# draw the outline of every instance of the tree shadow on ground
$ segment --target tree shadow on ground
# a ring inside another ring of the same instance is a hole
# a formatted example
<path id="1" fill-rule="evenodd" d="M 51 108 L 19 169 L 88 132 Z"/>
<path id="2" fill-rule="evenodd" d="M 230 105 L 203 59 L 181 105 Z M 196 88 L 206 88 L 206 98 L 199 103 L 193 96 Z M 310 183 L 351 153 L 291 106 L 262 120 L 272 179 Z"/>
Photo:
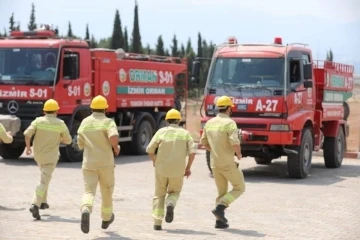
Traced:
<path id="1" fill-rule="evenodd" d="M 198 231 L 186 229 L 171 229 L 167 230 L 164 230 L 168 233 L 176 234 L 193 235 L 215 235 L 217 234 L 202 231 Z"/>
<path id="2" fill-rule="evenodd" d="M 0 211 L 23 211 L 26 209 L 24 208 L 10 208 L 5 206 L 1 206 L 0 204 Z"/>
<path id="3" fill-rule="evenodd" d="M 257 237 L 257 238 L 261 237 L 265 237 L 266 235 L 267 234 L 260 233 L 254 230 L 243 230 L 231 228 L 227 228 L 229 229 L 223 229 L 219 231 L 222 231 L 227 232 L 237 235 L 249 236 L 253 237 Z"/>
<path id="4" fill-rule="evenodd" d="M 78 219 L 70 218 L 72 219 L 63 218 L 59 216 L 47 214 L 41 214 L 41 217 L 48 217 L 46 218 L 42 219 L 47 222 L 58 222 L 75 223 L 79 223 L 80 225 L 80 220 Z"/>
<path id="5" fill-rule="evenodd" d="M 269 183 L 273 182 L 285 184 L 300 185 L 331 185 L 343 181 L 347 178 L 358 177 L 360 176 L 360 165 L 352 165 L 348 163 L 343 163 L 342 168 L 333 169 L 327 168 L 321 163 L 313 163 L 312 165 L 311 172 L 306 179 L 294 179 L 289 177 L 287 173 L 287 164 L 285 160 L 281 160 L 272 163 L 266 166 L 262 165 L 257 166 L 249 168 L 242 169 L 245 177 L 245 182 L 252 182 L 256 183 L 269 182 Z"/>

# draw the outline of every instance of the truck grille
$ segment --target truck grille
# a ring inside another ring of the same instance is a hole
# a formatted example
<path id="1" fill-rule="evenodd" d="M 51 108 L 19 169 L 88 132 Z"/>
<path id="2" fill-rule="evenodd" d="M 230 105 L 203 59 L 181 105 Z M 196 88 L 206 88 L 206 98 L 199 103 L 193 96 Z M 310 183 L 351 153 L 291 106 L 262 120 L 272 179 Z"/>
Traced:
<path id="1" fill-rule="evenodd" d="M 267 127 L 267 125 L 265 124 L 248 124 L 244 123 L 246 124 L 237 124 L 237 127 L 240 129 L 266 129 Z"/>
<path id="2" fill-rule="evenodd" d="M 42 114 L 43 103 L 45 103 L 43 101 L 39 101 L 19 100 L 0 100 L 0 114 L 7 115 L 14 115 L 18 117 L 23 120 L 24 119 L 34 119 Z"/>

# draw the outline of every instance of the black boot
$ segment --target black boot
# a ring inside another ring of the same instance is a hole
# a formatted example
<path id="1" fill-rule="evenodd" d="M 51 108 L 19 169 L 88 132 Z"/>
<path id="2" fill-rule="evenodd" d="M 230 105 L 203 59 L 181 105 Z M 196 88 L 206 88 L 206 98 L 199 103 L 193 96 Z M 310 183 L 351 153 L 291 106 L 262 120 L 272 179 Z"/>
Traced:
<path id="1" fill-rule="evenodd" d="M 154 227 L 154 230 L 160 231 L 158 230 L 162 230 L 162 226 L 160 225 L 154 225 L 153 229 Z"/>
<path id="2" fill-rule="evenodd" d="M 215 216 L 219 220 L 225 223 L 227 223 L 228 220 L 225 218 L 225 214 L 224 210 L 226 209 L 226 206 L 219 204 L 216 208 L 212 210 L 212 212 Z"/>
<path id="3" fill-rule="evenodd" d="M 49 209 L 49 207 L 48 203 L 42 203 L 40 207 L 40 209 L 44 210 L 45 209 Z"/>
<path id="4" fill-rule="evenodd" d="M 174 206 L 172 204 L 168 204 L 167 206 L 167 210 L 165 218 L 165 220 L 167 223 L 171 223 L 173 221 L 174 215 Z"/>
<path id="5" fill-rule="evenodd" d="M 86 210 L 82 212 L 81 219 L 81 228 L 82 232 L 86 234 L 89 233 L 90 227 L 90 213 Z"/>
<path id="6" fill-rule="evenodd" d="M 216 220 L 215 228 L 221 229 L 225 229 L 229 227 L 229 224 L 223 222 L 219 220 Z"/>
<path id="7" fill-rule="evenodd" d="M 102 227 L 102 229 L 106 229 L 111 225 L 109 224 L 113 223 L 115 218 L 114 213 L 113 213 L 110 220 L 108 221 L 102 221 L 101 229 Z"/>
<path id="8" fill-rule="evenodd" d="M 39 213 L 39 209 L 38 206 L 37 206 L 33 204 L 32 204 L 29 210 L 32 214 L 32 215 L 35 219 L 40 220 L 41 218 Z"/>

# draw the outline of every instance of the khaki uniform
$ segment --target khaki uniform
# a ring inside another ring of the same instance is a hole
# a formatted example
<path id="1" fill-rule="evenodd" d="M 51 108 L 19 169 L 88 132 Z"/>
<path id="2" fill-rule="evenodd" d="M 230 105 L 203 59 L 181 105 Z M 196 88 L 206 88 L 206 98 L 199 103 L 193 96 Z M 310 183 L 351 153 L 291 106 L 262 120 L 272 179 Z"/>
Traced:
<path id="1" fill-rule="evenodd" d="M 109 139 L 110 137 L 119 135 L 116 124 L 112 119 L 108 118 L 102 113 L 94 113 L 83 120 L 78 131 L 78 145 L 81 150 L 84 149 L 82 168 L 83 176 L 85 187 L 85 192 L 82 200 L 81 211 L 87 210 L 91 214 L 97 186 L 99 182 L 102 199 L 101 216 L 104 221 L 110 221 L 113 211 L 112 197 L 115 183 L 114 170 L 115 165 L 114 160 L 114 154 Z"/>
<path id="2" fill-rule="evenodd" d="M 195 152 L 195 147 L 194 142 L 189 132 L 175 124 L 171 124 L 167 127 L 165 127 L 158 130 L 147 147 L 147 153 L 155 153 L 157 147 L 158 149 L 155 164 L 155 195 L 153 199 L 153 206 L 152 217 L 153 215 L 155 225 L 161 225 L 164 214 L 164 205 L 172 204 L 175 207 L 181 191 L 182 190 L 184 174 L 186 166 L 186 157 Z M 165 202 L 166 193 L 168 194 Z"/>
<path id="3" fill-rule="evenodd" d="M 215 181 L 218 191 L 218 196 L 216 200 L 216 205 L 221 204 L 227 207 L 245 191 L 245 186 L 244 177 L 242 171 L 237 168 L 234 158 L 235 153 L 232 146 L 241 144 L 238 135 L 238 131 L 236 123 L 227 115 L 219 113 L 217 116 L 209 120 L 205 125 L 203 133 L 199 142 L 204 145 L 210 145 L 211 149 L 210 156 L 210 161 Z M 232 191 L 228 192 L 228 180 L 232 185 L 233 187 Z"/>
<path id="4" fill-rule="evenodd" d="M 33 145 L 33 150 L 34 158 L 39 167 L 41 172 L 41 176 L 40 181 L 36 189 L 36 192 L 33 199 L 32 204 L 40 207 L 41 203 L 47 203 L 47 193 L 49 184 L 54 170 L 56 166 L 59 159 L 59 147 L 60 143 L 71 144 L 72 140 L 71 136 L 67 127 L 63 120 L 58 119 L 55 115 L 51 114 L 47 114 L 44 116 L 36 118 L 24 132 L 24 136 L 30 137 L 34 136 Z"/>
<path id="5" fill-rule="evenodd" d="M 6 130 L 3 125 L 3 124 L 0 123 L 0 144 L 1 142 L 7 144 L 8 144 L 12 143 L 13 139 L 12 137 L 7 135 Z"/>

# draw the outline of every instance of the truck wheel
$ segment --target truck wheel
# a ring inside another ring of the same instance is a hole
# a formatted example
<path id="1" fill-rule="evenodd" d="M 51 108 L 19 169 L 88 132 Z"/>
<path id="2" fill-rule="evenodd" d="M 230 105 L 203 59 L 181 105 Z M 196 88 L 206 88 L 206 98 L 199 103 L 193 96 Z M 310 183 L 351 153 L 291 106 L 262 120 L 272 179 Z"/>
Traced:
<path id="1" fill-rule="evenodd" d="M 10 144 L 0 144 L 0 156 L 4 159 L 18 159 L 23 154 L 25 149 L 25 145 L 16 143 L 17 144 L 12 143 Z"/>
<path id="2" fill-rule="evenodd" d="M 350 110 L 349 106 L 347 102 L 345 102 L 343 103 L 344 111 L 344 119 L 346 122 L 350 114 Z"/>
<path id="3" fill-rule="evenodd" d="M 77 143 L 77 131 L 80 125 L 80 122 L 77 121 L 73 123 L 70 133 L 73 139 L 72 144 L 68 145 L 65 147 L 61 147 L 60 150 L 61 161 L 72 162 L 82 162 L 83 158 L 83 151 L 79 150 Z"/>
<path id="4" fill-rule="evenodd" d="M 206 160 L 208 168 L 211 174 L 212 174 L 212 171 L 210 163 L 210 152 L 206 150 Z"/>
<path id="5" fill-rule="evenodd" d="M 131 143 L 132 152 L 137 155 L 146 155 L 146 148 L 150 142 L 152 137 L 153 137 L 154 131 L 149 121 L 145 120 L 143 120 L 140 124 L 138 128 L 136 133 L 133 136 L 132 145 Z"/>
<path id="6" fill-rule="evenodd" d="M 343 157 L 344 157 L 345 141 L 344 133 L 341 127 L 340 126 L 338 133 L 336 137 L 325 137 L 324 142 L 324 146 L 323 150 L 325 165 L 328 168 L 338 168 L 342 165 Z"/>
<path id="7" fill-rule="evenodd" d="M 255 158 L 256 163 L 262 165 L 266 165 L 271 164 L 271 163 L 273 159 L 269 158 Z"/>
<path id="8" fill-rule="evenodd" d="M 312 132 L 310 128 L 304 128 L 302 133 L 301 144 L 301 145 L 296 147 L 294 150 L 298 152 L 298 154 L 294 154 L 290 153 L 287 159 L 288 173 L 291 178 L 297 178 L 301 179 L 306 178 L 309 173 L 310 173 L 313 148 L 313 139 Z"/>

